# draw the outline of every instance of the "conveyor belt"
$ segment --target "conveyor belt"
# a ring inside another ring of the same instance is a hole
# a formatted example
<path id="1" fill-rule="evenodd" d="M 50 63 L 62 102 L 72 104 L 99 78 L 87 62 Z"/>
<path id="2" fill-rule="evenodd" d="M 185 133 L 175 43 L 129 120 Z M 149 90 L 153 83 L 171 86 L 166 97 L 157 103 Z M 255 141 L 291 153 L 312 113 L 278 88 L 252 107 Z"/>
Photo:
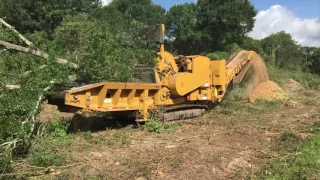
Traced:
<path id="1" fill-rule="evenodd" d="M 231 61 L 230 60 L 226 66 L 229 69 L 237 69 L 239 66 L 246 58 L 249 54 L 251 52 L 247 51 L 240 51 Z"/>

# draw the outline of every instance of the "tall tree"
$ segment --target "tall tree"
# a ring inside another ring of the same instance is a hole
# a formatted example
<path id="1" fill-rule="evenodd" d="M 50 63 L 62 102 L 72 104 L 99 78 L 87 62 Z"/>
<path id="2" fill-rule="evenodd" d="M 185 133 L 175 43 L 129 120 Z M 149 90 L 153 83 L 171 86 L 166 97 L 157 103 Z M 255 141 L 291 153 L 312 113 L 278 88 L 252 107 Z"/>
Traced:
<path id="1" fill-rule="evenodd" d="M 0 0 L 0 16 L 5 18 L 8 23 L 12 25 L 20 32 L 24 34 L 29 32 L 32 33 L 36 31 L 45 31 L 50 35 L 56 27 L 59 26 L 64 16 L 69 15 L 75 15 L 79 13 L 89 13 L 93 14 L 101 5 L 100 0 L 19 0 L 15 1 L 9 0 Z"/>
<path id="2" fill-rule="evenodd" d="M 269 36 L 261 40 L 262 47 L 264 52 L 271 57 L 271 63 L 276 66 L 282 68 L 301 68 L 305 61 L 304 60 L 302 52 L 300 51 L 300 47 L 295 40 L 293 40 L 292 36 L 289 34 L 283 31 L 276 33 Z"/>
<path id="3" fill-rule="evenodd" d="M 198 0 L 196 4 L 192 3 L 188 4 L 188 3 L 172 7 L 167 14 L 167 25 L 169 29 L 168 36 L 175 40 L 173 43 L 176 49 L 181 53 L 185 53 L 189 54 L 194 53 L 210 52 L 217 51 L 226 50 L 227 46 L 234 43 L 241 44 L 245 38 L 246 33 L 252 30 L 255 22 L 254 17 L 256 16 L 257 12 L 252 4 L 247 0 Z"/>
<path id="4" fill-rule="evenodd" d="M 304 57 L 304 60 L 308 66 L 309 70 L 313 73 L 319 74 L 320 76 L 320 48 L 318 47 L 302 47 L 301 50 Z"/>
<path id="5" fill-rule="evenodd" d="M 263 51 L 260 40 L 254 39 L 250 37 L 245 37 L 240 45 L 241 47 L 242 48 L 247 50 L 251 50 L 255 51 L 260 54 L 260 53 L 264 52 Z"/>
<path id="6" fill-rule="evenodd" d="M 250 32 L 253 29 L 255 21 L 254 18 L 256 16 L 257 12 L 255 8 L 249 0 L 197 0 L 197 12 L 196 16 L 197 20 L 197 29 L 205 33 L 209 34 L 212 40 L 211 43 L 206 46 L 208 51 L 217 50 L 223 50 L 227 45 L 232 43 L 236 43 L 240 44 L 246 33 Z"/>
<path id="7" fill-rule="evenodd" d="M 140 22 L 146 25 L 152 25 L 157 24 L 164 23 L 165 19 L 165 9 L 159 5 L 157 5 L 153 4 L 152 0 L 113 0 L 109 5 L 104 8 L 103 9 L 101 15 L 106 14 L 110 15 L 111 12 L 114 15 L 118 15 L 114 18 L 118 18 L 119 14 L 115 11 L 117 11 L 123 16 L 126 21 L 130 21 L 135 20 Z"/>
<path id="8" fill-rule="evenodd" d="M 201 48 L 201 37 L 203 36 L 201 32 L 196 30 L 196 5 L 193 3 L 186 3 L 184 4 L 172 6 L 166 16 L 166 34 L 171 41 L 173 41 L 173 45 L 178 52 L 182 54 L 189 54 L 198 53 Z"/>

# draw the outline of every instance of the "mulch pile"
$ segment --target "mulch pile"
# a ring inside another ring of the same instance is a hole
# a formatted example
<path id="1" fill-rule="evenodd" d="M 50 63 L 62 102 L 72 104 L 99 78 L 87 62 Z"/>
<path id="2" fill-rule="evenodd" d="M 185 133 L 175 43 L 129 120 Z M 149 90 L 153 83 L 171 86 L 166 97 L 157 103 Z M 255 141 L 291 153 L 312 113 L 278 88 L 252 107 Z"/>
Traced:
<path id="1" fill-rule="evenodd" d="M 260 83 L 252 89 L 252 90 L 249 94 L 249 98 L 250 102 L 254 102 L 258 99 L 266 100 L 270 101 L 281 100 L 287 100 L 288 98 L 288 96 L 275 82 L 268 80 Z"/>

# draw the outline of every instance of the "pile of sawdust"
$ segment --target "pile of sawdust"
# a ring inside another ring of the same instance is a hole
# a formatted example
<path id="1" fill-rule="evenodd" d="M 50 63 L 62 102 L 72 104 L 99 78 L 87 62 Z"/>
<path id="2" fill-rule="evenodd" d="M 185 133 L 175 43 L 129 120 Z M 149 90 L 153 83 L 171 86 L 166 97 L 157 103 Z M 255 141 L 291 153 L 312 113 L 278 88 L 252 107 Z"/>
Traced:
<path id="1" fill-rule="evenodd" d="M 288 99 L 288 97 L 284 91 L 274 82 L 269 80 L 268 80 L 260 83 L 252 89 L 252 90 L 249 94 L 249 99 L 252 103 L 253 102 L 258 99 L 269 100 L 269 101 L 274 100 L 284 100 Z"/>
<path id="2" fill-rule="evenodd" d="M 247 87 L 246 91 L 248 95 L 250 102 L 253 102 L 258 99 L 269 100 L 284 100 L 288 98 L 285 92 L 274 82 L 269 79 L 269 75 L 268 75 L 266 66 L 263 60 L 260 56 L 256 55 L 253 62 L 252 61 L 252 65 L 254 72 L 254 73 Z"/>
<path id="3" fill-rule="evenodd" d="M 292 79 L 289 79 L 287 83 L 283 85 L 284 89 L 288 91 L 289 92 L 293 92 L 301 90 L 305 89 L 304 88 L 301 84 L 296 81 Z"/>

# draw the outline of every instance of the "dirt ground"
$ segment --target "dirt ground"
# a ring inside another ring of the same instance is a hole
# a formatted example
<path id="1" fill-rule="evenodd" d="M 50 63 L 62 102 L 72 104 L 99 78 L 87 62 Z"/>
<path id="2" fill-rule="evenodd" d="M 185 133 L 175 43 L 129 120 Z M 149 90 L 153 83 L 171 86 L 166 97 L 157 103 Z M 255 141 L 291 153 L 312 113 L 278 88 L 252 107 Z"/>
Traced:
<path id="1" fill-rule="evenodd" d="M 282 88 L 290 95 L 291 100 L 279 104 L 275 103 L 259 103 L 255 104 L 240 100 L 236 101 L 228 97 L 221 105 L 216 107 L 203 117 L 197 119 L 174 122 L 181 127 L 174 131 L 158 133 L 144 131 L 130 127 L 112 128 L 101 131 L 93 132 L 88 137 L 82 134 L 75 134 L 71 143 L 58 151 L 64 152 L 69 158 L 67 165 L 61 168 L 54 169 L 46 175 L 38 176 L 31 179 L 131 179 L 135 180 L 152 179 L 184 180 L 240 179 L 248 179 L 273 157 L 279 156 L 278 152 L 274 150 L 274 142 L 281 133 L 288 131 L 300 134 L 303 139 L 306 129 L 320 120 L 320 95 L 320 91 L 303 90 L 286 86 Z M 113 139 L 110 137 L 118 137 Z"/>

